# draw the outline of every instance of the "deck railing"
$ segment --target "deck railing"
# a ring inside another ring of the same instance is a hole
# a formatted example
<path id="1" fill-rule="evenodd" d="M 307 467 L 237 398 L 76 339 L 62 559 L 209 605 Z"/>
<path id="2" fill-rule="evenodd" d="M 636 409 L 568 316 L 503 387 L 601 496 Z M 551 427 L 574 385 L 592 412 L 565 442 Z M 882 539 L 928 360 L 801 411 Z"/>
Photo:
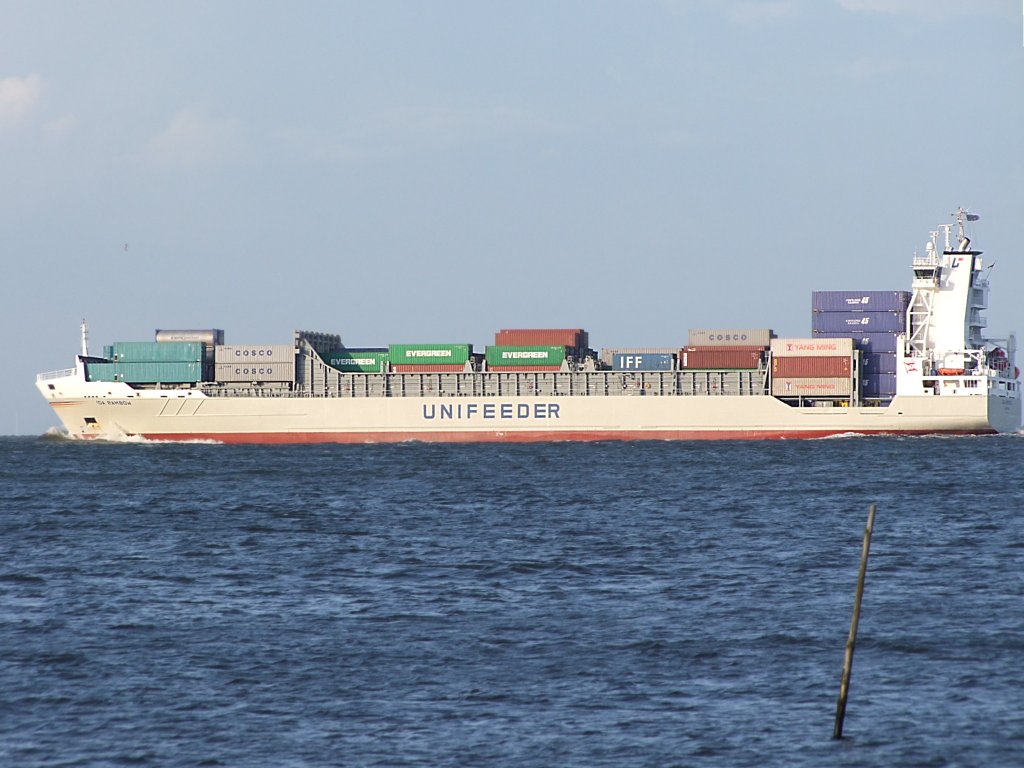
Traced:
<path id="1" fill-rule="evenodd" d="M 64 378 L 74 376 L 77 372 L 77 368 L 70 368 L 61 370 L 41 373 L 37 374 L 37 380 L 41 381 L 60 378 Z"/>

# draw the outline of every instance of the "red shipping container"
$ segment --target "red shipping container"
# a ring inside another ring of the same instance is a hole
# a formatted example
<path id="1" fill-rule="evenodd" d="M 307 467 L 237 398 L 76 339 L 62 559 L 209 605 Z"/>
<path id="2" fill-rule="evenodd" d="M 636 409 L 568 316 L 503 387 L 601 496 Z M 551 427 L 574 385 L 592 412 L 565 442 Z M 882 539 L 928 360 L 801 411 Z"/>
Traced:
<path id="1" fill-rule="evenodd" d="M 465 364 L 418 365 L 410 364 L 397 364 L 391 366 L 391 371 L 397 373 L 416 373 L 461 372 L 465 370 Z"/>
<path id="2" fill-rule="evenodd" d="M 758 369 L 762 352 L 761 348 L 747 349 L 727 348 L 723 347 L 715 349 L 681 349 L 678 357 L 680 370 L 689 370 L 694 369 L 713 370 Z"/>
<path id="3" fill-rule="evenodd" d="M 810 356 L 788 357 L 773 356 L 772 370 L 773 376 L 783 378 L 841 378 L 850 376 L 852 368 L 850 356 L 826 356 L 814 357 Z"/>
<path id="4" fill-rule="evenodd" d="M 585 350 L 588 346 L 588 333 L 582 329 L 502 329 L 495 334 L 495 346 L 562 346 L 571 347 L 578 350 Z"/>
<path id="5" fill-rule="evenodd" d="M 761 352 L 765 351 L 768 347 L 758 346 L 687 346 L 684 351 L 721 351 L 750 352 L 752 351 Z"/>
<path id="6" fill-rule="evenodd" d="M 526 372 L 557 372 L 561 370 L 561 365 L 557 366 L 506 366 L 492 367 L 488 368 L 488 372 L 493 373 Z"/>

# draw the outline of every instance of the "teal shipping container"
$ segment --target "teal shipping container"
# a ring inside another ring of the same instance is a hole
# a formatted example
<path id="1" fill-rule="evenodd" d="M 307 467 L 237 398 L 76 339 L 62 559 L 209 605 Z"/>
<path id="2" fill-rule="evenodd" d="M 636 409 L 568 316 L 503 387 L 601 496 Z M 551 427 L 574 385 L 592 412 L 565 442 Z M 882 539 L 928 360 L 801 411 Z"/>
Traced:
<path id="1" fill-rule="evenodd" d="M 178 362 L 201 362 L 203 358 L 203 344 L 199 342 L 114 342 L 112 359 L 116 362 L 135 363 Z"/>
<path id="2" fill-rule="evenodd" d="M 394 344 L 389 346 L 388 358 L 390 363 L 397 365 L 463 365 L 469 360 L 472 353 L 472 344 Z"/>
<path id="3" fill-rule="evenodd" d="M 486 362 L 489 368 L 495 368 L 509 366 L 559 366 L 566 358 L 566 346 L 525 345 L 521 346 L 495 345 L 485 347 Z"/>
<path id="4" fill-rule="evenodd" d="M 91 363 L 87 365 L 87 377 L 89 381 L 116 381 L 141 384 L 150 383 L 194 383 L 202 380 L 203 366 L 202 362 L 170 362 L 116 363 Z"/>

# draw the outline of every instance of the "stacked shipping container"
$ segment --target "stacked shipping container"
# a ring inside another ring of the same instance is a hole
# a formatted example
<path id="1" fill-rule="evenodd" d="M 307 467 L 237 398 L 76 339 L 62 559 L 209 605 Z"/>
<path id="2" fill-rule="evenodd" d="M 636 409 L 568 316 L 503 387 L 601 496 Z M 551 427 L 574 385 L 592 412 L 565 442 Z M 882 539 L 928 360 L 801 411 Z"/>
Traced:
<path id="1" fill-rule="evenodd" d="M 860 377 L 862 399 L 890 400 L 896 391 L 896 352 L 900 334 L 905 332 L 911 293 L 904 291 L 818 291 L 812 293 L 812 333 L 816 338 L 829 339 L 849 338 L 855 342 L 862 353 Z"/>
<path id="2" fill-rule="evenodd" d="M 488 369 L 503 372 L 526 371 L 557 371 L 562 369 L 564 363 L 573 353 L 573 348 L 559 345 L 492 345 L 485 348 L 485 358 Z"/>
<path id="3" fill-rule="evenodd" d="M 87 363 L 87 380 L 109 382 L 119 381 L 131 384 L 147 384 L 164 383 L 173 384 L 196 383 L 203 380 L 203 364 L 198 361 L 140 361 L 132 362 Z"/>
<path id="4" fill-rule="evenodd" d="M 272 382 L 276 383 L 293 382 L 295 377 L 295 346 L 290 345 L 217 345 L 214 349 L 214 373 L 216 381 L 228 383 L 259 382 Z"/>
<path id="5" fill-rule="evenodd" d="M 678 351 L 678 366 L 680 370 L 752 370 L 760 367 L 772 336 L 772 329 L 689 329 L 688 334 L 688 345 Z"/>
<path id="6" fill-rule="evenodd" d="M 712 346 L 701 346 L 697 347 L 687 347 L 680 350 L 678 354 L 679 370 L 750 370 L 759 368 L 763 357 L 764 347 L 736 346 L 716 347 Z"/>
<path id="7" fill-rule="evenodd" d="M 405 373 L 428 372 L 460 372 L 465 370 L 473 353 L 472 344 L 461 344 L 443 343 L 441 344 L 390 344 L 388 350 L 388 360 L 392 371 Z"/>
<path id="8" fill-rule="evenodd" d="M 853 345 L 850 339 L 812 339 L 773 339 L 771 343 L 772 361 L 772 394 L 779 397 L 851 397 L 853 389 Z"/>
<path id="9" fill-rule="evenodd" d="M 203 380 L 204 345 L 200 342 L 116 342 L 105 350 L 111 362 L 101 363 L 88 363 L 87 376 L 90 381 L 120 381 L 133 384 L 167 383 L 171 384 L 194 383 Z"/>
<path id="10" fill-rule="evenodd" d="M 565 356 L 568 361 L 581 362 L 590 354 L 589 347 L 589 333 L 583 329 L 577 328 L 568 329 L 502 329 L 495 333 L 494 347 L 562 347 L 565 351 Z"/>
<path id="11" fill-rule="evenodd" d="M 690 329 L 688 333 L 688 347 L 754 347 L 767 349 L 774 332 L 770 329 Z"/>

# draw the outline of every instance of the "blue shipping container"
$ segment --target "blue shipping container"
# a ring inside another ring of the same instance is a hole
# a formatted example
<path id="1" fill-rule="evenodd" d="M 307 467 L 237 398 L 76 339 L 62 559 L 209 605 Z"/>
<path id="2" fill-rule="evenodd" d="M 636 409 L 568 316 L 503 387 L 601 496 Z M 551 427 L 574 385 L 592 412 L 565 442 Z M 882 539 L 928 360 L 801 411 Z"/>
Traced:
<path id="1" fill-rule="evenodd" d="M 862 397 L 887 397 L 895 395 L 896 391 L 896 373 L 889 374 L 877 374 L 865 376 L 861 378 Z"/>
<path id="2" fill-rule="evenodd" d="M 905 312 L 909 306 L 911 294 L 905 291 L 814 291 L 812 295 L 812 312 Z"/>
<path id="3" fill-rule="evenodd" d="M 842 312 L 821 312 L 812 314 L 812 332 L 848 332 L 852 334 L 904 331 L 906 324 L 906 314 L 895 312 L 860 312 L 856 313 Z"/>
<path id="4" fill-rule="evenodd" d="M 896 374 L 896 357 L 895 353 L 863 353 L 861 359 L 861 367 L 862 375 L 887 374 Z"/>
<path id="5" fill-rule="evenodd" d="M 620 353 L 613 356 L 613 369 L 617 371 L 639 370 L 644 371 L 673 371 L 674 357 L 671 353 Z"/>
<path id="6" fill-rule="evenodd" d="M 831 338 L 852 338 L 855 346 L 865 353 L 895 353 L 898 345 L 898 334 L 892 332 L 882 333 L 866 333 L 862 334 L 849 332 L 815 332 L 814 337 Z"/>

